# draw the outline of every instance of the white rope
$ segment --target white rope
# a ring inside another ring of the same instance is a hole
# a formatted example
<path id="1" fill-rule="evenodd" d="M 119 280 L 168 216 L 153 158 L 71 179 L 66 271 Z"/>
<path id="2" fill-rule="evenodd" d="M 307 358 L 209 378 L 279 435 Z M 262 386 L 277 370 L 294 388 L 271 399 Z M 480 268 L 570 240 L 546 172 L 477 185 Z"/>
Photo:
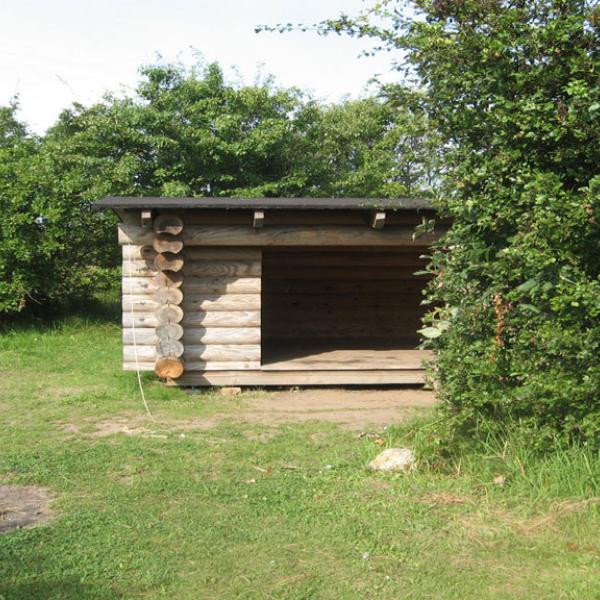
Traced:
<path id="1" fill-rule="evenodd" d="M 147 415 L 155 422 L 155 419 L 149 408 L 144 391 L 141 376 L 141 372 L 139 367 L 138 350 L 136 336 L 135 316 L 134 309 L 134 301 L 131 301 L 131 315 L 132 319 L 133 341 L 135 365 L 138 383 L 141 396 Z M 130 274 L 133 274 L 133 265 L 131 251 L 128 258 L 129 262 L 129 270 Z"/>

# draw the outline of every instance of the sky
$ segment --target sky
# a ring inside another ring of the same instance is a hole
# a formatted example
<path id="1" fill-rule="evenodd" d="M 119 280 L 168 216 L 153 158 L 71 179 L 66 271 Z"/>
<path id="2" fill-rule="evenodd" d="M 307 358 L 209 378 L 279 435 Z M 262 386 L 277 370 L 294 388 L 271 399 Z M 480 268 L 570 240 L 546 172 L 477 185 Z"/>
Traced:
<path id="1" fill-rule="evenodd" d="M 274 75 L 279 86 L 298 86 L 325 101 L 334 102 L 345 96 L 356 97 L 364 95 L 366 82 L 376 74 L 389 81 L 395 78 L 386 54 L 359 58 L 360 53 L 370 47 L 369 42 L 336 35 L 322 38 L 314 33 L 254 33 L 258 24 L 297 23 L 312 23 L 344 13 L 354 15 L 370 5 L 360 0 L 9 0 L 0 0 L 0 105 L 6 105 L 16 94 L 19 98 L 20 116 L 34 131 L 41 133 L 54 122 L 60 111 L 75 101 L 85 104 L 96 102 L 106 92 L 126 93 L 134 88 L 139 78 L 139 65 L 156 62 L 159 54 L 165 62 L 177 61 L 192 65 L 201 57 L 204 62 L 218 61 L 224 69 L 227 79 L 252 84 L 258 73 Z"/>

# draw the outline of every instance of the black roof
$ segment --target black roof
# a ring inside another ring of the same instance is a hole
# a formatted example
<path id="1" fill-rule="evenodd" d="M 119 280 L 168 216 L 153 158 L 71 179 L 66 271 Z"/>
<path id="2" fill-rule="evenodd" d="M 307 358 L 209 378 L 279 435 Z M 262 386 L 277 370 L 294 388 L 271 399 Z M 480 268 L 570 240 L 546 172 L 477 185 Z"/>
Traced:
<path id="1" fill-rule="evenodd" d="M 431 199 L 424 198 L 272 198 L 186 197 L 182 198 L 172 197 L 107 197 L 93 203 L 93 209 L 98 210 L 109 208 L 116 209 L 251 209 L 255 210 L 268 209 L 280 210 L 285 209 L 302 210 L 311 209 L 326 210 L 347 209 L 428 210 L 434 210 Z"/>

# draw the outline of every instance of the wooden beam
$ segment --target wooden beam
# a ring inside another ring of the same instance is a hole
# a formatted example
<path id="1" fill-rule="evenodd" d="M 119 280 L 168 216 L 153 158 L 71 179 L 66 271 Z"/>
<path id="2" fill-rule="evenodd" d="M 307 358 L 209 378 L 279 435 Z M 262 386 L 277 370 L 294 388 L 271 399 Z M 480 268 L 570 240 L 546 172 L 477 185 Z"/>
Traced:
<path id="1" fill-rule="evenodd" d="M 260 310 L 245 311 L 235 310 L 231 311 L 191 311 L 182 316 L 181 322 L 183 326 L 190 327 L 213 327 L 226 328 L 230 327 L 234 328 L 239 327 L 258 327 L 261 323 L 261 314 Z M 135 326 L 138 331 L 144 328 L 154 329 L 160 324 L 158 319 L 154 312 L 139 312 L 135 311 L 133 315 L 129 312 L 124 312 L 122 316 L 123 328 L 130 328 Z"/>
<path id="2" fill-rule="evenodd" d="M 266 385 L 281 386 L 300 385 L 304 386 L 313 385 L 363 385 L 424 384 L 424 370 L 346 371 L 283 371 L 275 372 L 253 371 L 237 371 L 233 369 L 220 371 L 202 371 L 188 370 L 183 377 L 175 381 L 167 381 L 167 385 L 194 386 L 233 385 Z"/>
<path id="3" fill-rule="evenodd" d="M 264 211 L 260 210 L 255 210 L 253 216 L 253 226 L 255 229 L 262 228 L 264 223 Z"/>
<path id="4" fill-rule="evenodd" d="M 383 229 L 385 223 L 386 215 L 385 211 L 374 211 L 371 213 L 370 222 L 372 229 Z"/>
<path id="5" fill-rule="evenodd" d="M 293 226 L 256 229 L 242 226 L 204 226 L 192 225 L 186 227 L 182 234 L 185 246 L 343 246 L 394 246 L 419 247 L 428 246 L 445 231 L 427 232 L 415 239 L 413 226 L 390 226 L 382 230 L 352 226 Z M 130 244 L 141 245 L 152 244 L 155 233 L 127 224 L 119 224 L 119 244 L 124 245 Z"/>

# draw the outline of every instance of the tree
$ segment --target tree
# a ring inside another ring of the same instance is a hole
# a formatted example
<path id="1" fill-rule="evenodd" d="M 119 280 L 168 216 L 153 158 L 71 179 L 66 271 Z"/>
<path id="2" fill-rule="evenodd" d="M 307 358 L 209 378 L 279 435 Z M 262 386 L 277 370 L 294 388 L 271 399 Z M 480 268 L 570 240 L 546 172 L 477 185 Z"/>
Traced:
<path id="1" fill-rule="evenodd" d="M 425 93 L 427 114 L 442 138 L 443 170 L 439 192 L 439 209 L 455 222 L 433 258 L 432 269 L 436 276 L 430 288 L 430 299 L 438 306 L 430 312 L 426 332 L 437 353 L 434 375 L 441 387 L 441 397 L 455 433 L 476 436 L 483 419 L 496 428 L 515 422 L 529 433 L 532 443 L 551 444 L 559 436 L 600 445 L 600 195 L 600 127 L 599 44 L 600 10 L 596 2 L 577 0 L 416 0 L 408 12 L 401 10 L 404 3 L 389 1 L 378 4 L 372 12 L 353 20 L 345 16 L 322 24 L 321 31 L 372 37 L 388 49 L 403 52 L 399 66 L 407 67 Z"/>
<path id="2" fill-rule="evenodd" d="M 29 135 L 25 127 L 15 119 L 15 106 L 0 112 L 0 152 L 1 156 L 0 219 L 3 235 L 0 244 L 0 312 L 15 312 L 32 303 L 58 301 L 91 293 L 101 285 L 117 284 L 116 267 L 119 263 L 114 215 L 90 211 L 91 202 L 106 195 L 223 196 L 371 196 L 421 193 L 425 187 L 432 168 L 419 150 L 427 145 L 427 121 L 418 110 L 398 111 L 382 99 L 365 99 L 329 106 L 318 103 L 294 89 L 279 89 L 269 78 L 252 86 L 228 85 L 216 63 L 205 67 L 188 69 L 171 65 L 153 65 L 143 69 L 141 80 L 134 93 L 125 97 L 107 96 L 103 101 L 88 107 L 76 104 L 63 112 L 54 126 L 41 138 Z"/>

